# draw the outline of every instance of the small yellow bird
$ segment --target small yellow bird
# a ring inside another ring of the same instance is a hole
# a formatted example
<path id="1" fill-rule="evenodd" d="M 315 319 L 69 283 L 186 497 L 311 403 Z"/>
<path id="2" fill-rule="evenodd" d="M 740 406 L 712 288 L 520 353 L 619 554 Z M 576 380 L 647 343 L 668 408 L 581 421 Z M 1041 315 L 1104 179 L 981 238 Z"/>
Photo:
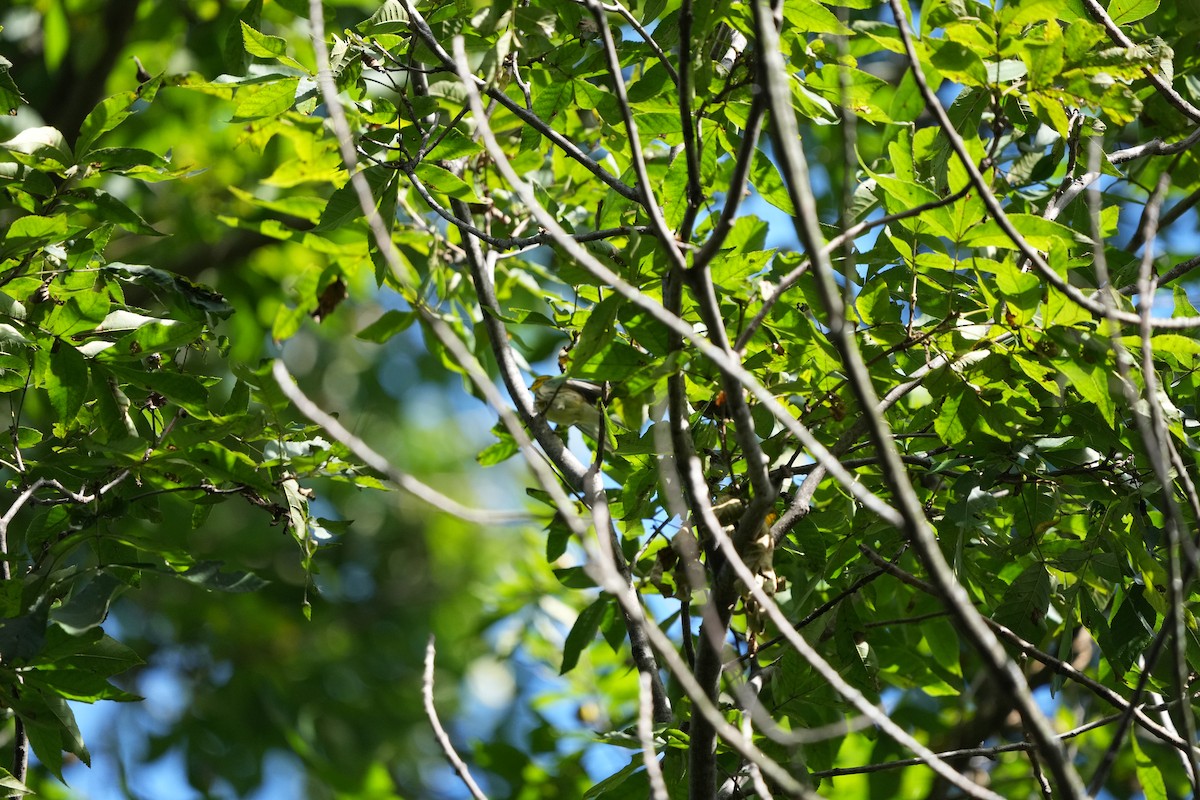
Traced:
<path id="1" fill-rule="evenodd" d="M 577 427 L 593 439 L 599 438 L 601 415 L 599 404 L 604 394 L 604 387 L 598 383 L 560 376 L 538 376 L 531 386 L 536 410 L 549 421 L 561 425 Z"/>

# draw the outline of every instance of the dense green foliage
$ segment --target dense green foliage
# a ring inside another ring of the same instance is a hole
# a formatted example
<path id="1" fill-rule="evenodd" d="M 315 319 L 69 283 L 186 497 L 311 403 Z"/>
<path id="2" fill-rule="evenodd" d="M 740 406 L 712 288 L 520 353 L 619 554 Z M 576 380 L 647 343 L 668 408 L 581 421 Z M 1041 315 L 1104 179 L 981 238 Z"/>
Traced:
<path id="1" fill-rule="evenodd" d="M 14 8 L 1 38 L 0 102 L 18 113 L 0 145 L 0 384 L 13 412 L 4 461 L 0 698 L 40 763 L 25 776 L 18 751 L 7 785 L 52 793 L 66 754 L 89 758 L 67 701 L 132 700 L 136 679 L 169 662 L 192 702 L 180 717 L 146 735 L 147 756 L 184 752 L 191 784 L 205 793 L 251 791 L 271 750 L 293 754 L 314 797 L 428 796 L 449 790 L 419 708 L 424 634 L 439 635 L 438 701 L 470 664 L 474 698 L 503 690 L 484 676 L 510 671 L 528 694 L 567 701 L 579 725 L 539 706 L 507 732 L 466 708 L 452 740 L 490 797 L 936 796 L 1184 797 L 1198 785 L 1191 683 L 1200 660 L 1191 585 L 1197 572 L 1197 314 L 1186 290 L 1197 242 L 1200 6 L 1151 0 L 979 2 L 756 2 L 522 3 L 332 4 L 314 21 L 306 4 L 63 2 Z M 280 355 L 312 398 L 358 434 L 303 420 L 272 357 Z M 512 511 L 512 464 L 529 469 L 525 532 L 489 525 L 483 507 Z M 461 423 L 442 407 L 464 386 L 475 421 L 503 412 L 487 441 L 453 433 Z M 580 741 L 628 748 L 628 767 L 589 772 Z M 414 486 L 410 473 L 449 492 L 428 504 L 376 488 Z M 120 33 L 102 42 L 87 27 L 97 17 Z"/>

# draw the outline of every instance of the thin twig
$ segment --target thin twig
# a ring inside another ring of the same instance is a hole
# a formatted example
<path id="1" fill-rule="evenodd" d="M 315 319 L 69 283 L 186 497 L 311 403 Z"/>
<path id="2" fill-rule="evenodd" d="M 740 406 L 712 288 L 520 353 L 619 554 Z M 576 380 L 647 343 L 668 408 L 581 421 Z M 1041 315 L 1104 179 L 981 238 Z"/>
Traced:
<path id="1" fill-rule="evenodd" d="M 446 758 L 462 782 L 475 800 L 488 800 L 486 796 L 473 778 L 467 766 L 458 755 L 439 719 L 434 701 L 435 636 L 431 635 L 426 648 L 422 686 L 423 705 L 436 739 Z"/>
<path id="2" fill-rule="evenodd" d="M 1160 276 L 1157 281 L 1160 286 L 1170 283 L 1200 267 L 1200 256 L 1195 256 L 1180 263 Z M 1118 289 L 1119 293 L 1126 296 L 1130 296 L 1136 293 L 1138 284 L 1135 282 Z"/>
<path id="3" fill-rule="evenodd" d="M 28 735 L 25 724 L 20 716 L 14 715 L 14 730 L 13 737 L 14 755 L 12 775 L 19 783 L 24 784 L 27 777 L 30 748 Z M 8 796 L 15 799 L 25 795 L 20 792 L 14 792 Z"/>
<path id="4" fill-rule="evenodd" d="M 752 99 L 745 126 L 721 213 L 709 237 L 693 257 L 693 268 L 707 267 L 719 251 L 732 229 L 745 194 L 753 161 L 756 156 L 766 107 L 764 98 L 756 94 Z M 735 350 L 742 350 L 742 345 L 735 345 Z"/>

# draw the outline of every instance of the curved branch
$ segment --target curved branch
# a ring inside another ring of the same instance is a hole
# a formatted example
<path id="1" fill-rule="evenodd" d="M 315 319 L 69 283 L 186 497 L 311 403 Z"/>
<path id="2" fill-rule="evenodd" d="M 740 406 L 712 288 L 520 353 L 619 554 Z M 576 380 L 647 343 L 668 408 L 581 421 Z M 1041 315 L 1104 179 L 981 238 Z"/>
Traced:
<path id="1" fill-rule="evenodd" d="M 529 522 L 532 518 L 528 512 L 479 509 L 466 506 L 397 468 L 388 460 L 347 429 L 334 417 L 324 411 L 301 391 L 280 358 L 273 363 L 273 375 L 281 391 L 305 417 L 320 426 L 336 440 L 344 445 L 365 464 L 408 493 L 439 510 L 468 522 L 506 524 Z"/>
<path id="2" fill-rule="evenodd" d="M 952 783 L 970 797 L 1000 800 L 1001 796 L 970 781 L 950 767 L 935 754 L 892 720 L 886 712 L 872 704 L 861 692 L 849 684 L 834 667 L 825 660 L 792 626 L 773 598 L 764 591 L 723 530 L 718 530 L 717 544 L 728 560 L 731 570 L 762 610 L 780 630 L 787 641 L 796 651 L 837 693 L 891 737 L 917 755 L 936 773 Z"/>
<path id="3" fill-rule="evenodd" d="M 693 258 L 692 269 L 707 267 L 720 249 L 731 231 L 747 187 L 751 166 L 756 153 L 766 107 L 764 97 L 756 94 L 752 99 L 742 140 L 736 159 L 729 187 L 721 214 L 712 232 Z M 735 345 L 735 349 L 742 349 Z"/>
<path id="4" fill-rule="evenodd" d="M 422 696 L 424 709 L 437 741 L 445 756 L 459 778 L 475 800 L 487 800 L 486 796 L 474 780 L 469 770 L 456 751 L 439 719 L 433 697 L 434 684 L 435 646 L 435 638 L 431 634 L 426 649 L 422 686 Z"/>
<path id="5" fill-rule="evenodd" d="M 1069 663 L 1046 653 L 1004 626 L 987 617 L 983 617 L 985 623 L 994 631 L 996 635 L 1028 657 L 1037 661 L 1065 678 L 1077 683 L 1122 712 L 1104 723 L 1116 721 L 1126 714 L 1131 715 L 1143 729 L 1152 734 L 1165 744 L 1182 751 L 1189 750 L 1188 741 L 1151 719 L 1146 712 L 1148 708 L 1130 702 L 1114 691 L 1088 676 Z M 938 596 L 937 590 L 929 583 L 907 572 L 868 547 L 860 544 L 859 550 L 878 567 L 899 580 L 934 597 Z M 1190 749 L 1200 753 L 1200 748 L 1193 745 Z"/>

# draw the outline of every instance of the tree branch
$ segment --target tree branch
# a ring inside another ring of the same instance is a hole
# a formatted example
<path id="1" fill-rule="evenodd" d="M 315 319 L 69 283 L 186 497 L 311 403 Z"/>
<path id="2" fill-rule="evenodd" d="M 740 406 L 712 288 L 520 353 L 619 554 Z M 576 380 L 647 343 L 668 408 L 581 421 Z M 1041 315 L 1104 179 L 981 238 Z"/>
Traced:
<path id="1" fill-rule="evenodd" d="M 434 686 L 435 638 L 431 634 L 426 649 L 422 687 L 422 695 L 425 712 L 439 746 L 461 781 L 475 800 L 487 800 L 486 796 L 475 781 L 466 765 L 458 755 L 439 719 L 433 697 Z"/>
<path id="2" fill-rule="evenodd" d="M 681 241 L 690 241 L 693 227 L 699 209 L 705 198 L 701 184 L 698 132 L 701 118 L 693 116 L 692 108 L 693 80 L 692 28 L 694 21 L 694 12 L 692 0 L 683 0 L 679 14 L 679 56 L 680 62 L 678 86 L 679 107 L 684 151 L 688 176 L 686 191 L 687 206 L 677 235 Z"/>
<path id="3" fill-rule="evenodd" d="M 653 724 L 654 706 L 653 699 L 653 682 L 651 676 L 643 672 L 638 672 L 639 682 L 637 733 L 651 791 L 651 800 L 670 800 L 658 759 L 654 739 Z"/>
<path id="4" fill-rule="evenodd" d="M 344 427 L 336 418 L 322 410 L 301 391 L 281 360 L 276 358 L 272 368 L 273 375 L 280 389 L 304 416 L 323 428 L 333 438 L 347 447 L 362 462 L 408 493 L 439 510 L 468 522 L 486 524 L 510 524 L 527 522 L 533 518 L 528 512 L 516 510 L 511 511 L 480 509 L 465 506 L 412 476 L 398 469 L 388 460 Z"/>
<path id="5" fill-rule="evenodd" d="M 710 235 L 693 257 L 692 269 L 706 268 L 717 254 L 731 231 L 739 210 L 749 182 L 749 173 L 756 154 L 766 107 L 764 99 L 756 94 L 752 99 L 730 182 L 721 213 Z M 734 348 L 740 351 L 741 345 Z"/>

